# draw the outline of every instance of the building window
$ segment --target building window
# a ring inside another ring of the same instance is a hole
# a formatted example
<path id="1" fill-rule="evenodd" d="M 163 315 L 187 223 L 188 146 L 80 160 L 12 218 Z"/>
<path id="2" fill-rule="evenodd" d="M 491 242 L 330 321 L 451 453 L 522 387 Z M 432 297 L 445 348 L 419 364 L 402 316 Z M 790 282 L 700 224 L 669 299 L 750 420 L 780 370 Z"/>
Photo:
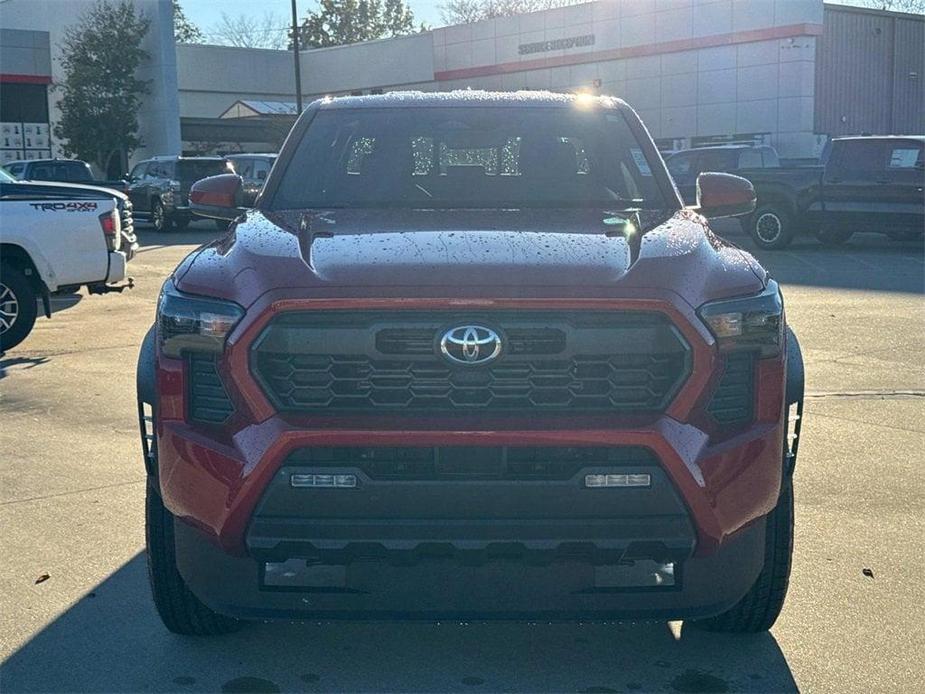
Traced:
<path id="1" fill-rule="evenodd" d="M 48 123 L 49 119 L 47 93 L 47 85 L 41 84 L 2 83 L 3 98 L 0 102 L 0 121 L 6 123 L 10 122 L 27 123 Z"/>

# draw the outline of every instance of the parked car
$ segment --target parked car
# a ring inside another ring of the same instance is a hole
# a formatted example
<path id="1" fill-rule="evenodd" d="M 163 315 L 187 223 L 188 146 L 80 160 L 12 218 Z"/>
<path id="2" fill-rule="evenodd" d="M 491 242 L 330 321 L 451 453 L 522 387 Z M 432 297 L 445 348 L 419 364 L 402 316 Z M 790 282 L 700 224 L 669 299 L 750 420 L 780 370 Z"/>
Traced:
<path id="1" fill-rule="evenodd" d="M 696 180 L 701 172 L 723 172 L 737 174 L 746 169 L 752 170 L 758 168 L 776 168 L 780 166 L 778 154 L 773 147 L 761 145 L 724 145 L 681 150 L 665 158 L 669 172 L 677 185 L 685 204 L 692 205 L 696 203 Z"/>
<path id="2" fill-rule="evenodd" d="M 226 159 L 232 164 L 235 172 L 242 177 L 243 205 L 247 207 L 253 207 L 262 188 L 278 155 L 272 153 L 256 154 L 239 154 L 227 155 Z"/>
<path id="3" fill-rule="evenodd" d="M 925 136 L 868 136 L 832 139 L 830 152 L 824 165 L 815 167 L 784 167 L 775 169 L 743 170 L 737 172 L 753 183 L 758 199 L 756 212 L 745 220 L 745 224 L 756 243 L 763 248 L 775 249 L 787 247 L 797 233 L 813 233 L 823 243 L 833 245 L 844 244 L 856 231 L 881 232 L 899 240 L 921 238 L 925 219 L 925 166 L 922 161 Z"/>
<path id="4" fill-rule="evenodd" d="M 705 628 L 733 632 L 768 630 L 780 611 L 787 588 L 793 539 L 793 473 L 797 447 L 788 440 L 787 409 L 801 407 L 803 385 L 799 346 L 785 322 L 780 289 L 753 257 L 712 235 L 705 217 L 749 213 L 755 204 L 752 186 L 734 175 L 702 173 L 698 211 L 685 209 L 646 130 L 633 110 L 617 99 L 536 92 L 508 94 L 467 91 L 444 94 L 397 94 L 316 101 L 298 118 L 254 208 L 240 217 L 241 178 L 230 174 L 201 180 L 191 188 L 192 209 L 234 222 L 230 233 L 185 258 L 163 286 L 155 322 L 142 344 L 137 371 L 139 419 L 146 470 L 147 559 L 155 604 L 168 630 L 190 634 L 221 633 L 250 618 L 345 618 L 692 619 Z"/>
<path id="5" fill-rule="evenodd" d="M 232 171 L 230 164 L 222 157 L 195 157 L 163 156 L 139 162 L 128 176 L 128 194 L 133 204 L 136 218 L 150 222 L 158 232 L 186 228 L 191 218 L 188 202 L 189 190 L 193 183 L 203 178 Z"/>
<path id="6" fill-rule="evenodd" d="M 0 216 L 3 222 L 0 232 L 0 350 L 5 351 L 21 343 L 31 331 L 37 317 L 37 300 L 41 298 L 46 317 L 51 318 L 49 295 L 86 285 L 91 294 L 123 290 L 127 266 L 136 249 L 130 205 L 124 195 L 108 189 L 70 184 L 18 181 L 0 171 Z"/>
<path id="7" fill-rule="evenodd" d="M 108 188 L 124 193 L 128 187 L 125 179 L 110 180 L 96 179 L 89 164 L 83 161 L 74 159 L 59 159 L 44 159 L 11 161 L 5 164 L 3 168 L 15 179 L 22 180 L 64 182 L 91 185 Z"/>

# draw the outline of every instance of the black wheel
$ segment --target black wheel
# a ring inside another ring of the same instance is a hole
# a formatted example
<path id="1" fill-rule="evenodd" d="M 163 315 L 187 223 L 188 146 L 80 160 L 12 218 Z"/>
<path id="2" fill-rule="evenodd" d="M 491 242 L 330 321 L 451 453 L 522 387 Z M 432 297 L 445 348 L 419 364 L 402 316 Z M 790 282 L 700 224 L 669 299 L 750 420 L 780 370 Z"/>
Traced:
<path id="1" fill-rule="evenodd" d="M 849 241 L 853 234 L 853 231 L 849 230 L 829 228 L 821 228 L 815 232 L 816 238 L 824 245 L 833 247 L 843 245 Z"/>
<path id="2" fill-rule="evenodd" d="M 0 267 L 0 351 L 5 351 L 18 345 L 26 338 L 33 328 L 37 315 L 37 295 L 31 283 L 19 268 L 3 263 Z"/>
<path id="3" fill-rule="evenodd" d="M 169 230 L 170 226 L 170 221 L 167 216 L 166 212 L 161 202 L 156 200 L 152 203 L 151 214 L 151 222 L 156 232 L 164 232 Z"/>
<path id="4" fill-rule="evenodd" d="M 177 569 L 174 536 L 174 518 L 164 506 L 154 476 L 149 475 L 146 493 L 146 540 L 148 575 L 154 601 L 158 613 L 167 629 L 177 634 L 206 636 L 228 633 L 237 629 L 241 625 L 238 621 L 214 612 L 205 605 L 190 591 Z"/>
<path id="5" fill-rule="evenodd" d="M 792 221 L 790 214 L 775 205 L 765 205 L 758 208 L 752 216 L 749 231 L 756 244 L 761 248 L 774 250 L 786 248 L 791 242 L 794 234 Z"/>
<path id="6" fill-rule="evenodd" d="M 181 217 L 179 218 L 174 218 L 172 221 L 173 227 L 177 230 L 183 230 L 187 228 L 191 220 L 187 217 Z"/>
<path id="7" fill-rule="evenodd" d="M 777 505 L 766 518 L 765 549 L 764 567 L 747 594 L 735 605 L 724 613 L 708 618 L 694 621 L 695 625 L 706 630 L 733 633 L 748 633 L 766 631 L 774 624 L 782 609 L 788 588 L 792 557 L 794 517 L 794 504 L 792 478 L 786 474 Z"/>

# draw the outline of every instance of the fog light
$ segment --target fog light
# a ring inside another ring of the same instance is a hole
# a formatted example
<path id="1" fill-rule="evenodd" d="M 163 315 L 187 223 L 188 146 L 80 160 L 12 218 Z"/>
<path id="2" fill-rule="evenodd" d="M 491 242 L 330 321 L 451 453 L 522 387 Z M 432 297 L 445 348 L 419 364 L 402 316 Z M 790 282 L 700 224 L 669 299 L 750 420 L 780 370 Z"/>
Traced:
<path id="1" fill-rule="evenodd" d="M 357 485 L 357 479 L 355 475 L 351 474 L 292 474 L 290 478 L 290 483 L 292 487 L 299 488 L 355 488 Z"/>
<path id="2" fill-rule="evenodd" d="M 651 484 L 651 478 L 649 474 L 641 473 L 635 474 L 589 474 L 585 476 L 585 486 L 589 488 L 628 487 L 649 487 Z"/>

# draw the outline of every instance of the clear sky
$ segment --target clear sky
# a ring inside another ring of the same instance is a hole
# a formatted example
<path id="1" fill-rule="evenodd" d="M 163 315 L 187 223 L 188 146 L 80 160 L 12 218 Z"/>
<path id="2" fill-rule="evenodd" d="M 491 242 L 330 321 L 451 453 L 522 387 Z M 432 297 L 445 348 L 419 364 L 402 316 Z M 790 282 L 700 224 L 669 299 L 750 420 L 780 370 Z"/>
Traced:
<path id="1" fill-rule="evenodd" d="M 281 19 L 284 26 L 291 22 L 291 0 L 179 0 L 188 19 L 197 24 L 209 40 L 209 31 L 220 21 L 223 12 L 231 16 L 246 15 L 260 18 L 267 12 L 271 12 Z M 406 0 L 413 11 L 417 22 L 423 21 L 432 26 L 441 26 L 439 5 L 445 0 Z M 308 10 L 317 7 L 315 0 L 296 0 L 300 18 Z"/>

